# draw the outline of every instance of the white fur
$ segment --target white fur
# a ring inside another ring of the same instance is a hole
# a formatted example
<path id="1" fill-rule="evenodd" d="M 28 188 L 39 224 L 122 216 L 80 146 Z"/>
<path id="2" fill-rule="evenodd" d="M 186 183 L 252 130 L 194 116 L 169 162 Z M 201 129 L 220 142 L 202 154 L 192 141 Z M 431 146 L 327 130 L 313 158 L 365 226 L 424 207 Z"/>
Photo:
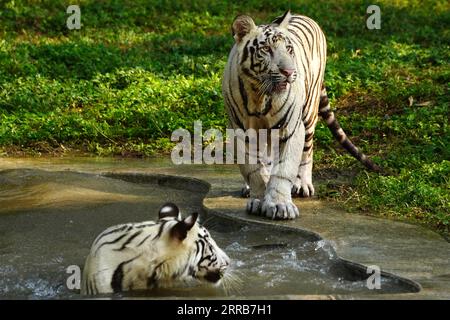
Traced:
<path id="1" fill-rule="evenodd" d="M 271 62 L 275 68 L 296 69 L 296 79 L 289 81 L 287 89 L 283 92 L 273 95 L 271 112 L 264 116 L 253 116 L 252 113 L 261 112 L 264 108 L 267 97 L 253 94 L 251 79 L 242 82 L 248 95 L 247 104 L 248 114 L 243 106 L 244 100 L 239 93 L 239 78 L 246 79 L 241 69 L 248 68 L 248 60 L 241 65 L 241 60 L 246 43 L 257 37 L 263 37 L 262 27 L 255 27 L 245 36 L 237 41 L 231 51 L 225 71 L 222 86 L 225 102 L 231 120 L 232 118 L 232 108 L 227 101 L 233 96 L 243 116 L 239 119 L 245 128 L 263 129 L 269 128 L 280 119 L 276 113 L 285 100 L 289 106 L 292 102 L 296 105 L 290 118 L 291 122 L 287 124 L 286 132 L 295 131 L 293 136 L 286 143 L 281 150 L 280 161 L 274 161 L 270 168 L 261 163 L 256 165 L 240 165 L 240 171 L 250 189 L 250 198 L 247 205 L 247 212 L 251 214 L 257 214 L 274 219 L 292 219 L 299 216 L 299 212 L 291 198 L 291 192 L 297 193 L 301 192 L 305 196 L 311 196 L 315 193 L 312 181 L 312 152 L 304 154 L 303 150 L 305 141 L 305 128 L 302 121 L 295 129 L 296 119 L 302 118 L 302 108 L 306 102 L 305 82 L 316 83 L 320 86 L 322 85 L 326 53 L 325 39 L 318 26 L 309 18 L 296 16 L 315 26 L 318 33 L 317 42 L 323 41 L 321 51 L 315 50 L 306 53 L 306 58 L 301 51 L 298 42 L 291 40 L 294 44 L 295 60 L 290 57 L 285 49 L 274 49 Z M 278 27 L 274 27 L 279 32 L 292 39 L 291 35 L 288 31 L 288 22 L 292 15 L 288 14 Z M 320 96 L 316 96 L 309 107 L 317 109 Z M 302 69 L 304 59 L 311 59 L 310 63 L 306 65 L 306 70 Z M 233 128 L 237 129 L 237 124 L 230 120 Z M 291 91 L 290 97 L 286 98 L 289 86 Z M 247 192 L 249 188 L 244 188 L 242 192 Z M 313 127 L 308 132 L 314 131 L 315 122 Z M 302 166 L 301 162 L 309 164 Z"/>
<path id="2" fill-rule="evenodd" d="M 98 242 L 93 244 L 89 255 L 86 260 L 83 274 L 81 294 L 113 293 L 111 283 L 115 271 L 120 264 L 134 258 L 134 260 L 124 265 L 124 274 L 122 284 L 125 291 L 129 290 L 150 289 L 147 285 L 148 278 L 153 275 L 158 287 L 171 287 L 182 281 L 193 280 L 186 265 L 195 265 L 196 242 L 198 235 L 208 231 L 196 223 L 188 232 L 187 237 L 181 241 L 173 238 L 169 231 L 180 221 L 172 218 L 162 218 L 167 221 L 164 230 L 159 238 L 152 240 L 157 234 L 161 224 L 161 220 L 157 224 L 143 228 L 135 228 L 143 224 L 152 223 L 152 221 L 129 225 L 135 227 L 128 234 L 132 234 L 139 229 L 143 231 L 135 238 L 121 251 L 114 250 L 122 247 L 123 241 L 109 245 L 104 243 L 112 241 L 122 234 L 119 232 L 104 236 Z M 211 238 L 209 241 L 216 253 L 219 266 L 225 269 L 229 263 L 229 259 Z M 101 235 L 120 226 L 116 226 L 106 229 Z M 149 235 L 152 235 L 141 245 L 137 246 Z M 180 274 L 174 279 L 173 274 Z M 125 235 L 124 240 L 129 237 Z"/>

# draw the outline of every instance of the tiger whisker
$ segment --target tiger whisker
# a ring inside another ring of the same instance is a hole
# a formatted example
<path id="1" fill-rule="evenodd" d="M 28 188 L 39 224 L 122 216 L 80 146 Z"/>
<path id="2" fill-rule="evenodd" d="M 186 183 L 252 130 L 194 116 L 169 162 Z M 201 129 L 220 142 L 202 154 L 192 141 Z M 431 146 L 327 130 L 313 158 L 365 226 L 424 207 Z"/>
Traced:
<path id="1" fill-rule="evenodd" d="M 264 90 L 265 82 L 264 80 L 258 83 L 258 87 L 257 96 L 260 97 L 264 94 Z"/>
<path id="2" fill-rule="evenodd" d="M 266 76 L 264 76 L 260 78 L 260 82 L 258 84 L 258 93 L 257 91 L 258 96 L 263 96 L 261 95 L 265 94 L 267 85 L 268 85 L 268 81 L 270 81 L 270 79 Z"/>
<path id="3" fill-rule="evenodd" d="M 232 272 L 229 272 L 224 275 L 222 283 L 226 295 L 230 295 L 233 293 L 235 293 L 239 295 L 242 293 L 242 286 L 243 282 L 241 278 L 236 274 L 236 271 Z"/>
<path id="4" fill-rule="evenodd" d="M 259 85 L 259 89 L 258 93 L 257 93 L 259 97 L 262 97 L 264 95 L 269 93 L 272 85 L 272 82 L 270 78 L 266 78 L 262 80 L 262 81 Z"/>

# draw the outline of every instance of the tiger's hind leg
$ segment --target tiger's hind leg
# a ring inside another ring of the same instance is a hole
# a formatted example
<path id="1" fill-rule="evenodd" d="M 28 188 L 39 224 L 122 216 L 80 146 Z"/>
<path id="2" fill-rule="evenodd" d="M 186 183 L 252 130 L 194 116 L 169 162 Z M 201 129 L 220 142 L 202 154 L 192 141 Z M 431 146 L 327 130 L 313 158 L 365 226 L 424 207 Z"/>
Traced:
<path id="1" fill-rule="evenodd" d="M 304 146 L 296 178 L 291 192 L 292 196 L 310 197 L 314 195 L 315 190 L 312 181 L 313 155 L 313 139 L 318 117 L 317 106 L 313 110 L 312 116 L 306 121 L 305 126 L 306 129 Z M 318 106 L 319 104 L 318 100 L 315 105 Z"/>
<path id="2" fill-rule="evenodd" d="M 321 114 L 330 110 L 328 98 L 325 86 L 322 83 L 322 88 L 320 94 L 312 105 L 313 107 L 309 116 L 303 119 L 306 128 L 305 139 L 301 162 L 298 169 L 297 177 L 292 189 L 292 196 L 312 197 L 315 191 L 312 181 L 313 155 L 313 139 L 319 113 Z M 333 115 L 332 119 L 334 119 Z"/>
<path id="3" fill-rule="evenodd" d="M 309 197 L 313 196 L 315 191 L 312 181 L 313 154 L 312 147 L 310 152 L 304 151 L 302 155 L 302 160 L 299 166 L 296 181 L 293 186 L 292 191 L 292 195 L 295 196 Z"/>

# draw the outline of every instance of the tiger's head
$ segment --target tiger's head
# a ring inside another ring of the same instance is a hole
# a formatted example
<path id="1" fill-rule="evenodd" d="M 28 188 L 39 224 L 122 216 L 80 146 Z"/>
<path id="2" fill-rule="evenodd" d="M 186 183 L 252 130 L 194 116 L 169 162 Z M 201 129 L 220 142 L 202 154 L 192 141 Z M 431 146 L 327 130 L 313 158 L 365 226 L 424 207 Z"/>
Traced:
<path id="1" fill-rule="evenodd" d="M 226 271 L 230 264 L 230 259 L 226 254 L 216 243 L 206 228 L 202 226 L 198 223 L 198 213 L 194 213 L 182 220 L 178 207 L 172 203 L 167 203 L 160 208 L 159 217 L 160 221 L 166 221 L 169 223 L 167 235 L 167 239 L 171 244 L 171 246 L 178 255 L 180 259 L 175 259 L 176 264 L 172 269 L 172 279 L 178 278 L 181 279 L 192 278 L 218 285 L 219 285 Z"/>
<path id="2" fill-rule="evenodd" d="M 286 90 L 288 86 L 296 80 L 297 76 L 297 70 L 296 63 L 294 58 L 295 52 L 293 44 L 290 39 L 287 27 L 292 14 L 288 11 L 281 17 L 275 20 L 272 24 L 256 26 L 252 18 L 246 15 L 241 15 L 236 17 L 232 25 L 232 33 L 235 40 L 238 52 L 239 66 L 241 75 L 250 83 L 254 90 L 260 94 L 267 94 L 280 93 Z"/>

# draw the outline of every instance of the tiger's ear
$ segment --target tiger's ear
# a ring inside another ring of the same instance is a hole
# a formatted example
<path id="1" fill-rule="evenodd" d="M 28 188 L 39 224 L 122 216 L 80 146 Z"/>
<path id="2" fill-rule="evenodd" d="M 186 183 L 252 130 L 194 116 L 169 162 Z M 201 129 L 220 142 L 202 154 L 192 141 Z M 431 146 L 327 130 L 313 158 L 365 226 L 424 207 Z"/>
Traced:
<path id="1" fill-rule="evenodd" d="M 160 208 L 159 213 L 159 219 L 165 218 L 166 217 L 170 217 L 179 218 L 180 210 L 179 212 L 179 208 L 173 203 L 169 202 L 167 203 L 166 203 Z"/>
<path id="2" fill-rule="evenodd" d="M 288 10 L 281 16 L 277 18 L 273 21 L 274 24 L 278 24 L 280 28 L 287 28 L 290 20 L 292 16 L 290 12 L 290 10 Z"/>
<path id="3" fill-rule="evenodd" d="M 188 231 L 194 226 L 198 218 L 198 213 L 194 212 L 196 213 L 194 213 L 183 220 L 178 222 L 171 230 L 170 233 L 171 237 L 180 240 L 178 241 L 183 241 L 187 236 Z"/>
<path id="4" fill-rule="evenodd" d="M 235 18 L 235 19 L 232 25 L 232 34 L 236 41 L 236 42 L 240 42 L 245 35 L 246 35 L 254 29 L 256 28 L 256 26 L 252 18 L 246 15 L 240 15 Z"/>

